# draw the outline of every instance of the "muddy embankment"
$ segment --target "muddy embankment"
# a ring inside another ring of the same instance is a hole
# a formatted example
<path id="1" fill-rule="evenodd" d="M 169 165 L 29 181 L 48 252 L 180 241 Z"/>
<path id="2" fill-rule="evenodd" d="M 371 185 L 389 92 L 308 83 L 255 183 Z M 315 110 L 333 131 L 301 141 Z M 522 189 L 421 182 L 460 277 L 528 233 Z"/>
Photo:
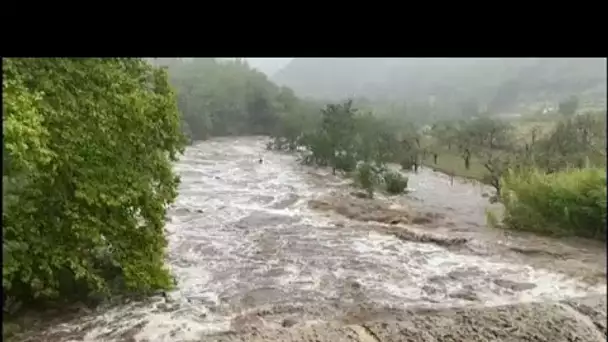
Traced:
<path id="1" fill-rule="evenodd" d="M 27 341 L 285 341 L 405 341 L 443 341 L 522 340 L 547 341 L 605 339 L 605 301 L 596 305 L 568 305 L 563 302 L 573 298 L 606 295 L 606 249 L 603 244 L 569 239 L 560 240 L 490 229 L 485 226 L 485 210 L 489 204 L 482 194 L 490 191 L 482 186 L 458 181 L 452 184 L 447 176 L 424 169 L 410 176 L 411 193 L 390 198 L 379 193 L 373 200 L 359 198 L 346 179 L 332 176 L 331 171 L 300 166 L 294 156 L 266 151 L 263 138 L 216 139 L 189 147 L 175 168 L 181 177 L 180 193 L 167 218 L 168 263 L 179 284 L 175 291 L 140 302 L 109 306 L 81 312 L 76 319 L 46 321 L 47 327 L 29 335 Z"/>

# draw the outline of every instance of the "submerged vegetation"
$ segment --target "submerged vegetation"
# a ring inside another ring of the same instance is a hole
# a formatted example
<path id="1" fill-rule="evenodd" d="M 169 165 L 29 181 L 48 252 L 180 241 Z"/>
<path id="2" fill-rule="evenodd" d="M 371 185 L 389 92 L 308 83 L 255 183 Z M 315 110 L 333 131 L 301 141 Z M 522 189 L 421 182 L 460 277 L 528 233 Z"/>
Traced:
<path id="1" fill-rule="evenodd" d="M 408 185 L 408 178 L 399 173 L 392 171 L 388 171 L 384 173 L 384 179 L 383 179 L 387 192 L 391 194 L 399 194 L 405 192 Z"/>

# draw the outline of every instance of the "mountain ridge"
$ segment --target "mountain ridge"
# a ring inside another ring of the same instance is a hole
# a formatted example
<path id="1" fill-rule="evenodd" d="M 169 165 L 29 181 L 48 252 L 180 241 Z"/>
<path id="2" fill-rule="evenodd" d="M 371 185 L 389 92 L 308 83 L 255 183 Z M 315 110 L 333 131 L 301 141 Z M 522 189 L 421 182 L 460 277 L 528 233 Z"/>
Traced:
<path id="1" fill-rule="evenodd" d="M 275 83 L 291 87 L 299 96 L 330 100 L 336 100 L 348 97 L 364 97 L 376 100 L 393 101 L 412 101 L 434 97 L 440 101 L 453 102 L 474 99 L 498 110 L 508 110 L 522 103 L 557 102 L 570 95 L 576 95 L 587 101 L 605 106 L 606 88 L 606 58 L 296 58 L 270 77 Z"/>

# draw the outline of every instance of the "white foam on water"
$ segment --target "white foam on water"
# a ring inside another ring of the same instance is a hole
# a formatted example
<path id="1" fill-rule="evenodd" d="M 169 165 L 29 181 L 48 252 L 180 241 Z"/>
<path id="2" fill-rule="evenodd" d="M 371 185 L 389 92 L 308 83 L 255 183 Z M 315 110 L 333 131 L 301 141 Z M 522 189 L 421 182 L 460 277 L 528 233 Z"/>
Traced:
<path id="1" fill-rule="evenodd" d="M 157 302 L 116 307 L 84 319 L 96 323 L 86 334 L 84 341 L 120 341 L 126 331 L 140 324 L 133 337 L 137 341 L 178 341 L 201 340 L 201 335 L 230 330 L 230 320 L 245 309 L 241 303 L 247 298 L 260 306 L 306 299 L 311 303 L 337 300 L 358 302 L 360 294 L 369 302 L 384 305 L 463 305 L 472 303 L 452 295 L 459 291 L 469 291 L 478 297 L 476 304 L 491 305 L 581 296 L 590 293 L 606 293 L 605 284 L 591 287 L 557 273 L 523 265 L 496 262 L 474 255 L 457 253 L 433 244 L 402 241 L 390 235 L 334 226 L 335 218 L 307 208 L 307 200 L 331 190 L 333 185 L 310 181 L 310 168 L 298 166 L 294 157 L 265 151 L 263 139 L 239 138 L 238 140 L 220 139 L 191 146 L 174 169 L 183 176 L 179 196 L 171 211 L 171 220 L 167 223 L 168 239 L 168 263 L 178 282 L 178 288 L 168 295 L 174 299 L 169 303 Z M 480 188 L 475 185 L 458 184 L 456 194 L 440 195 L 454 208 L 473 215 L 484 210 L 464 208 L 468 200 L 477 205 Z M 417 180 L 415 195 L 424 200 L 424 191 L 439 191 L 435 185 L 446 186 L 446 177 L 429 171 L 423 171 L 411 179 Z M 255 226 L 242 227 L 235 223 L 255 213 L 269 215 L 278 221 L 262 220 Z M 535 285 L 522 290 L 514 291 L 496 284 L 497 280 Z M 294 195 L 300 196 L 298 200 L 284 209 L 271 208 L 273 204 Z M 343 291 L 350 281 L 356 281 L 362 286 L 359 295 Z M 281 294 L 273 297 L 256 297 L 258 289 Z M 331 171 L 317 170 L 319 177 L 331 177 Z M 463 270 L 470 273 L 463 277 L 449 276 Z M 264 163 L 258 164 L 259 155 L 263 155 Z M 55 329 L 70 329 L 68 324 Z M 347 181 L 333 182 L 343 186 Z M 260 201 L 265 196 L 274 200 Z"/>

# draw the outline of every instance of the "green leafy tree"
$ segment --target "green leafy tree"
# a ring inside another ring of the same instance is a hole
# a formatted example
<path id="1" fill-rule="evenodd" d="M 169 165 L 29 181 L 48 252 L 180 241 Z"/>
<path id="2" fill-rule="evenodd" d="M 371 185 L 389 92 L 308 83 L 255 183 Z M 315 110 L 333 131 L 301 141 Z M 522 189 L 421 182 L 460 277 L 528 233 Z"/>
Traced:
<path id="1" fill-rule="evenodd" d="M 401 175 L 400 173 L 392 171 L 387 171 L 383 173 L 383 181 L 387 192 L 394 195 L 403 193 L 406 189 L 408 184 L 408 178 Z"/>
<path id="2" fill-rule="evenodd" d="M 106 293 L 111 290 L 148 291 L 172 286 L 171 278 L 164 266 L 164 250 L 166 243 L 163 229 L 166 206 L 176 198 L 178 179 L 172 171 L 171 163 L 182 150 L 184 142 L 174 94 L 168 83 L 166 72 L 140 59 L 130 58 L 82 58 L 64 59 L 30 58 L 4 60 L 3 108 L 4 112 L 5 156 L 10 161 L 3 171 L 3 180 L 13 184 L 3 206 L 3 287 L 5 295 L 23 300 L 85 297 L 93 293 Z"/>
<path id="3" fill-rule="evenodd" d="M 452 150 L 452 146 L 456 143 L 458 136 L 458 128 L 456 124 L 451 121 L 444 120 L 438 122 L 432 126 L 431 131 L 431 135 L 436 141 L 439 145 L 446 146 L 448 150 Z"/>
<path id="4" fill-rule="evenodd" d="M 280 88 L 268 80 L 265 74 L 250 68 L 247 63 L 241 60 L 221 61 L 210 58 L 196 58 L 190 61 L 170 62 L 165 61 L 164 64 L 169 66 L 169 74 L 172 85 L 176 88 L 178 105 L 184 121 L 187 123 L 193 140 L 203 140 L 213 136 L 253 134 L 276 134 L 275 130 L 280 129 L 279 124 L 280 116 L 290 115 L 301 109 L 299 100 L 288 88 Z"/>
<path id="5" fill-rule="evenodd" d="M 352 153 L 352 139 L 355 127 L 354 114 L 355 110 L 352 107 L 352 100 L 349 100 L 342 104 L 329 104 L 322 111 L 321 133 L 326 137 L 328 146 L 331 151 L 330 156 L 330 163 L 334 175 L 340 159 L 345 154 Z"/>
<path id="6" fill-rule="evenodd" d="M 574 167 L 581 168 L 586 167 L 586 163 L 591 162 L 597 166 L 605 166 L 606 137 L 605 122 L 606 118 L 605 113 L 601 113 L 595 114 L 589 113 L 587 114 L 565 119 L 559 122 L 556 126 L 547 136 L 540 139 L 534 144 L 531 153 L 534 155 L 535 165 L 546 171 L 553 172 L 570 167 Z"/>
<path id="7" fill-rule="evenodd" d="M 361 163 L 357 168 L 355 176 L 355 179 L 359 186 L 365 190 L 368 198 L 373 198 L 374 194 L 374 188 L 377 183 L 377 172 L 371 164 L 367 163 Z"/>
<path id="8" fill-rule="evenodd" d="M 472 157 L 475 157 L 485 168 L 488 172 L 485 177 L 485 181 L 495 187 L 497 193 L 500 193 L 500 180 L 502 176 L 513 164 L 513 158 L 521 152 L 515 153 L 516 149 L 512 134 L 513 127 L 505 122 L 484 116 L 471 120 L 461 121 L 458 126 L 458 132 L 456 138 L 457 145 L 464 162 L 465 169 L 470 169 Z"/>
<path id="9" fill-rule="evenodd" d="M 369 113 L 355 116 L 355 153 L 358 160 L 374 163 L 380 166 L 388 162 L 393 160 L 397 157 L 396 153 L 399 147 L 399 144 L 394 131 L 390 126 L 390 120 L 383 120 Z"/>
<path id="10" fill-rule="evenodd" d="M 304 134 L 301 140 L 302 145 L 306 147 L 308 153 L 303 157 L 303 162 L 308 165 L 329 166 L 332 160 L 334 152 L 330 141 L 325 133 L 321 131 L 317 131 Z"/>

